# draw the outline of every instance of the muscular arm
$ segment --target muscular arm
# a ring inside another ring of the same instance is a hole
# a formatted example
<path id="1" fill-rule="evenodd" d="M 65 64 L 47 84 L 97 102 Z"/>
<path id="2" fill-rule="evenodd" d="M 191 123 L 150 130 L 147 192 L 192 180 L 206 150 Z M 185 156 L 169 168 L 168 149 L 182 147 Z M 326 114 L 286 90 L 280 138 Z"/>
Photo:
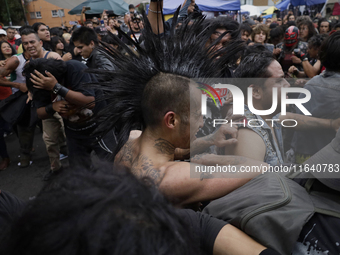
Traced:
<path id="1" fill-rule="evenodd" d="M 241 128 L 238 132 L 238 140 L 235 146 L 231 147 L 226 147 L 225 154 L 228 155 L 236 155 L 245 157 L 260 161 L 264 161 L 265 154 L 266 150 L 265 144 L 260 136 L 253 131 L 247 128 Z"/>
<path id="2" fill-rule="evenodd" d="M 240 187 L 259 174 L 260 173 L 252 173 L 252 175 L 247 175 L 247 178 L 233 178 L 237 175 L 230 173 L 215 173 L 206 175 L 201 173 L 195 172 L 196 167 L 200 167 L 200 165 L 186 162 L 170 162 L 160 168 L 160 171 L 165 173 L 162 180 L 159 185 L 160 191 L 177 205 L 184 205 L 202 201 L 204 201 L 216 199 L 225 195 Z M 239 163 L 238 166 L 247 164 L 247 160 L 241 157 L 239 158 L 232 157 L 233 158 L 225 158 L 224 165 Z M 263 164 L 263 162 L 258 162 L 257 164 Z M 229 157 L 231 156 L 219 156 L 222 157 Z"/>
<path id="3" fill-rule="evenodd" d="M 340 125 L 340 118 L 338 119 L 324 119 L 308 116 L 307 116 L 300 114 L 291 113 L 287 112 L 287 114 L 283 116 L 284 115 L 280 115 L 279 119 L 281 121 L 285 119 L 293 119 L 297 121 L 298 123 L 296 127 L 292 127 L 294 130 L 299 131 L 319 130 L 322 129 L 329 129 L 337 131 Z M 291 126 L 295 125 L 295 121 L 286 121 L 285 124 Z"/>
<path id="4" fill-rule="evenodd" d="M 304 70 L 304 73 L 310 78 L 312 78 L 320 73 L 321 68 L 321 64 L 320 60 L 316 60 L 318 61 L 312 66 L 309 62 L 310 61 L 302 61 L 302 65 Z"/>

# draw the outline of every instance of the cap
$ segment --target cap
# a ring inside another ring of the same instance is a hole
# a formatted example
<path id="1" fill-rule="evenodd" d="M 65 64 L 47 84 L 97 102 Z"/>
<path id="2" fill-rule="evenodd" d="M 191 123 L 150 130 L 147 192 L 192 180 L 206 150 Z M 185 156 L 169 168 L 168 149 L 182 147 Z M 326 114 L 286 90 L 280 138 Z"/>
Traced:
<path id="1" fill-rule="evenodd" d="M 6 35 L 7 37 L 7 34 L 5 30 L 1 29 L 0 30 L 0 35 Z"/>
<path id="2" fill-rule="evenodd" d="M 340 128 L 337 133 L 335 138 L 327 145 L 319 151 L 306 161 L 304 163 L 305 167 L 308 163 L 308 168 L 310 169 L 313 167 L 312 175 L 325 185 L 335 190 L 340 191 L 340 174 L 339 170 L 340 160 Z"/>
<path id="3" fill-rule="evenodd" d="M 95 28 L 95 32 L 100 35 L 103 36 L 108 34 L 107 29 L 107 28 L 103 26 L 99 26 Z"/>

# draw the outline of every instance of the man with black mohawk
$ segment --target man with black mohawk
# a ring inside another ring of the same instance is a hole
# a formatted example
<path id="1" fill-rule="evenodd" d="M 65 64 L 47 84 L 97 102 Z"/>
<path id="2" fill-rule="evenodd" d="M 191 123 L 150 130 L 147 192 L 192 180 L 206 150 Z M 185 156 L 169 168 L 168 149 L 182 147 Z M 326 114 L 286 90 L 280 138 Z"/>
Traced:
<path id="1" fill-rule="evenodd" d="M 117 43 L 129 54 L 129 58 L 110 48 L 107 53 L 113 55 L 115 70 L 111 72 L 103 72 L 107 81 L 97 84 L 105 91 L 106 95 L 103 99 L 108 100 L 109 104 L 98 116 L 99 124 L 97 132 L 103 134 L 114 127 L 117 131 L 118 145 L 113 154 L 115 158 L 115 164 L 127 166 L 139 178 L 149 177 L 160 190 L 176 204 L 183 205 L 217 198 L 223 196 L 247 182 L 251 178 L 205 178 L 204 174 L 196 178 L 191 178 L 190 169 L 197 163 L 227 165 L 258 165 L 262 163 L 242 157 L 228 156 L 206 155 L 192 159 L 192 163 L 182 162 L 174 162 L 175 148 L 190 148 L 190 142 L 194 140 L 196 132 L 203 124 L 203 119 L 201 113 L 201 94 L 197 83 L 189 79 L 200 77 L 224 77 L 231 59 L 244 47 L 237 40 L 230 42 L 227 46 L 211 52 L 211 47 L 206 47 L 206 43 L 214 31 L 207 29 L 201 31 L 204 18 L 199 18 L 191 26 L 188 19 L 178 30 L 173 25 L 169 36 L 157 35 L 157 26 L 151 27 L 149 21 L 145 19 L 144 40 L 142 48 L 138 43 L 132 42 L 137 50 L 137 55 L 117 39 Z M 150 13 L 157 14 L 157 17 L 149 17 L 150 21 L 155 21 L 161 12 L 160 2 L 150 2 Z M 140 137 L 128 141 L 130 131 L 140 126 L 142 130 Z M 172 21 L 176 24 L 177 14 Z M 219 40 L 226 34 L 222 34 Z"/>

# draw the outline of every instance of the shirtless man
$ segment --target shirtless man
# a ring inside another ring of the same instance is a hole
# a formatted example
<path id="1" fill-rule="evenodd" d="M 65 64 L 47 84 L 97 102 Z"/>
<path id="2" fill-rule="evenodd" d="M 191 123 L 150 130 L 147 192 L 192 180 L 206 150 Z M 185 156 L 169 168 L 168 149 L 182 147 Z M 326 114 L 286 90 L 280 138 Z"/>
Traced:
<path id="1" fill-rule="evenodd" d="M 207 165 L 213 164 L 224 165 L 246 165 L 250 164 L 255 165 L 259 162 L 250 160 L 246 158 L 235 156 L 199 155 L 192 159 L 192 163 L 184 162 L 174 162 L 175 152 L 175 148 L 190 148 L 190 143 L 196 139 L 195 135 L 199 128 L 203 126 L 203 118 L 200 112 L 201 108 L 201 92 L 197 87 L 198 85 L 185 77 L 172 74 L 160 73 L 152 78 L 145 87 L 142 102 L 143 115 L 146 127 L 138 138 L 129 140 L 120 151 L 115 158 L 115 164 L 127 167 L 139 178 L 149 177 L 159 189 L 176 204 L 186 204 L 213 199 L 223 196 L 247 182 L 251 178 L 223 178 L 223 174 L 217 174 L 211 176 L 220 178 L 210 178 L 204 175 L 194 177 L 194 171 L 195 163 Z M 162 92 L 162 98 L 173 98 L 175 102 L 170 105 L 159 105 L 157 110 L 154 106 L 160 94 L 152 92 L 157 90 Z M 192 105 L 187 99 L 191 97 Z M 231 133 L 235 131 L 230 128 L 229 132 Z"/>

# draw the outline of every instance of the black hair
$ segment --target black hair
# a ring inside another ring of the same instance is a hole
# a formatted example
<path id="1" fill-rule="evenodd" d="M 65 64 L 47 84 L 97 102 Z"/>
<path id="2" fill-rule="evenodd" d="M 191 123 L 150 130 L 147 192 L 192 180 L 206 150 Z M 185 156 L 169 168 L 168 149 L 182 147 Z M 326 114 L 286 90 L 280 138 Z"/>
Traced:
<path id="1" fill-rule="evenodd" d="M 260 54 L 264 52 L 269 53 L 267 54 L 272 55 L 272 52 L 265 46 L 259 43 L 255 43 L 254 45 L 250 46 L 248 46 L 244 52 L 243 57 L 243 59 L 247 56 L 251 54 L 257 53 L 255 54 Z"/>
<path id="2" fill-rule="evenodd" d="M 199 254 L 199 245 L 193 242 L 192 234 L 187 224 L 178 212 L 160 193 L 155 186 L 147 186 L 126 169 L 109 170 L 97 172 L 82 170 L 74 171 L 70 170 L 57 175 L 53 182 L 44 187 L 34 200 L 29 201 L 21 216 L 13 222 L 6 232 L 3 228 L 0 251 L 2 255 L 20 255 L 47 254 L 51 255 L 74 254 L 91 255 L 95 254 L 108 255 L 118 254 L 131 255 L 149 255 L 164 254 L 168 255 L 187 254 Z"/>
<path id="3" fill-rule="evenodd" d="M 51 38 L 51 45 L 52 51 L 56 52 L 56 47 L 59 42 L 59 41 L 63 43 L 64 45 L 64 51 L 66 47 L 66 43 L 63 37 L 55 36 Z"/>
<path id="4" fill-rule="evenodd" d="M 7 31 L 8 29 L 15 30 L 17 30 L 13 27 L 9 27 L 5 30 Z"/>
<path id="5" fill-rule="evenodd" d="M 340 31 L 335 32 L 326 38 L 323 42 L 320 49 L 319 55 L 321 63 L 325 66 L 327 71 L 331 71 L 340 72 L 340 60 L 339 62 L 340 56 Z"/>
<path id="6" fill-rule="evenodd" d="M 63 29 L 60 27 L 54 27 L 50 29 L 50 34 L 51 36 L 55 36 L 62 37 L 63 33 Z"/>
<path id="7" fill-rule="evenodd" d="M 128 8 L 129 9 L 134 9 L 136 7 L 132 4 L 130 4 Z"/>
<path id="8" fill-rule="evenodd" d="M 337 29 L 335 28 L 340 28 L 340 22 L 339 22 L 335 24 L 332 29 L 335 30 Z"/>
<path id="9" fill-rule="evenodd" d="M 2 52 L 1 47 L 3 43 L 7 43 L 10 47 L 12 51 L 11 52 L 12 57 L 15 53 L 16 55 L 16 51 L 15 49 L 9 42 L 5 41 L 0 41 L 0 60 L 4 60 L 6 59 Z"/>
<path id="10" fill-rule="evenodd" d="M 90 20 L 86 21 L 84 23 L 85 27 L 87 24 L 92 24 L 94 23 Z"/>
<path id="11" fill-rule="evenodd" d="M 118 50 L 121 50 L 121 46 L 120 48 L 119 44 L 117 44 L 116 40 L 113 39 L 112 36 L 108 35 L 106 35 L 102 37 L 101 42 L 103 42 L 107 44 L 113 46 L 111 45 L 118 46 Z"/>
<path id="12" fill-rule="evenodd" d="M 204 27 L 205 26 L 209 26 L 209 28 L 213 30 L 220 29 L 224 29 L 228 31 L 229 31 L 232 40 L 240 37 L 240 24 L 236 21 L 228 17 L 216 17 L 218 18 L 205 21 Z"/>
<path id="13" fill-rule="evenodd" d="M 268 50 L 266 52 L 265 50 L 258 54 L 256 47 L 253 54 L 251 53 L 243 58 L 239 65 L 235 70 L 234 74 L 236 78 L 244 78 L 242 79 L 237 79 L 235 84 L 241 89 L 245 96 L 248 94 L 247 88 L 251 84 L 257 83 L 255 78 L 269 78 L 272 74 L 268 70 L 269 65 L 275 60 L 273 53 Z M 263 82 L 258 82 L 258 85 L 263 86 Z"/>
<path id="14" fill-rule="evenodd" d="M 319 48 L 322 44 L 322 42 L 329 36 L 325 34 L 322 34 L 324 35 L 318 34 L 316 35 L 315 35 L 308 40 L 308 46 L 312 48 Z"/>
<path id="15" fill-rule="evenodd" d="M 93 41 L 95 45 L 98 45 L 98 38 L 96 32 L 92 29 L 84 26 L 74 30 L 74 32 L 72 34 L 72 41 L 74 42 L 78 41 L 83 44 L 88 45 Z"/>
<path id="16" fill-rule="evenodd" d="M 287 28 L 291 26 L 296 26 L 296 22 L 294 21 L 288 21 L 286 24 L 286 26 Z"/>
<path id="17" fill-rule="evenodd" d="M 117 132 L 118 142 L 116 149 L 113 153 L 113 157 L 126 142 L 133 127 L 138 126 L 145 128 L 156 123 L 166 112 L 176 110 L 180 113 L 187 109 L 190 104 L 189 96 L 189 78 L 210 77 L 224 77 L 230 73 L 228 66 L 238 53 L 244 49 L 244 43 L 239 40 L 233 40 L 226 46 L 217 51 L 211 50 L 225 34 L 221 35 L 218 40 L 209 46 L 206 45 L 217 26 L 211 24 L 206 27 L 203 25 L 204 17 L 200 17 L 190 24 L 190 18 L 183 21 L 183 25 L 176 29 L 178 10 L 174 17 L 170 33 L 162 36 L 154 34 L 148 19 L 144 16 L 145 27 L 143 31 L 143 48 L 118 28 L 119 33 L 133 44 L 137 51 L 132 50 L 127 46 L 116 36 L 109 33 L 129 56 L 129 57 L 117 50 L 106 49 L 101 46 L 97 49 L 106 52 L 108 58 L 115 67 L 115 70 L 107 71 L 93 71 L 99 76 L 101 72 L 107 81 L 97 85 L 108 95 L 103 98 L 109 102 L 108 106 L 102 110 L 98 117 L 98 127 L 95 133 L 103 135 L 114 127 Z M 147 109 L 150 105 L 152 108 Z"/>
<path id="18" fill-rule="evenodd" d="M 21 26 L 18 31 L 19 31 L 19 34 L 21 35 L 23 34 L 21 34 L 24 29 L 32 29 L 33 30 L 32 26 L 28 25 L 23 25 L 25 26 Z"/>
<path id="19" fill-rule="evenodd" d="M 21 31 L 21 36 L 26 35 L 26 36 L 30 34 L 34 34 L 35 35 L 37 40 L 39 41 L 41 40 L 38 35 L 36 31 L 31 28 L 26 28 Z"/>
<path id="20" fill-rule="evenodd" d="M 271 23 L 269 27 L 271 29 L 273 29 L 279 26 L 277 23 Z"/>
<path id="21" fill-rule="evenodd" d="M 33 24 L 32 27 L 35 32 L 39 32 L 38 31 L 41 25 L 47 26 L 46 25 L 46 24 L 41 22 L 37 22 Z"/>
<path id="22" fill-rule="evenodd" d="M 298 27 L 300 31 L 300 35 L 301 33 L 301 27 L 303 26 L 307 26 L 308 28 L 308 34 L 307 41 L 313 36 L 317 33 L 316 32 L 315 28 L 313 24 L 310 20 L 303 20 L 299 23 L 299 27 Z"/>
<path id="23" fill-rule="evenodd" d="M 331 24 L 326 18 L 323 18 L 319 20 L 318 23 L 318 29 L 320 30 L 321 23 L 324 22 L 328 22 L 329 26 L 329 31 L 328 31 L 329 33 L 332 29 Z"/>
<path id="24" fill-rule="evenodd" d="M 282 26 L 277 26 L 279 27 L 275 27 L 274 29 L 271 29 L 270 33 L 270 37 L 271 39 L 276 38 L 282 38 L 282 39 L 284 38 L 284 34 L 285 30 L 284 31 Z"/>
<path id="25" fill-rule="evenodd" d="M 240 27 L 240 31 L 243 33 L 244 32 L 248 32 L 249 36 L 250 34 L 251 36 L 252 30 L 251 26 L 247 23 L 242 23 Z"/>
<path id="26" fill-rule="evenodd" d="M 51 59 L 40 58 L 36 59 L 33 59 L 28 62 L 25 66 L 23 72 L 25 74 L 26 80 L 26 85 L 28 89 L 33 95 L 34 98 L 39 98 L 39 100 L 43 100 L 47 98 L 51 101 L 51 92 L 46 90 L 34 88 L 34 84 L 33 83 L 30 79 L 31 77 L 31 73 L 34 73 L 34 69 L 38 71 L 42 74 L 46 76 L 45 71 L 49 72 L 56 78 L 58 82 L 62 82 L 64 76 L 67 70 L 67 67 L 65 62 L 61 60 Z"/>

